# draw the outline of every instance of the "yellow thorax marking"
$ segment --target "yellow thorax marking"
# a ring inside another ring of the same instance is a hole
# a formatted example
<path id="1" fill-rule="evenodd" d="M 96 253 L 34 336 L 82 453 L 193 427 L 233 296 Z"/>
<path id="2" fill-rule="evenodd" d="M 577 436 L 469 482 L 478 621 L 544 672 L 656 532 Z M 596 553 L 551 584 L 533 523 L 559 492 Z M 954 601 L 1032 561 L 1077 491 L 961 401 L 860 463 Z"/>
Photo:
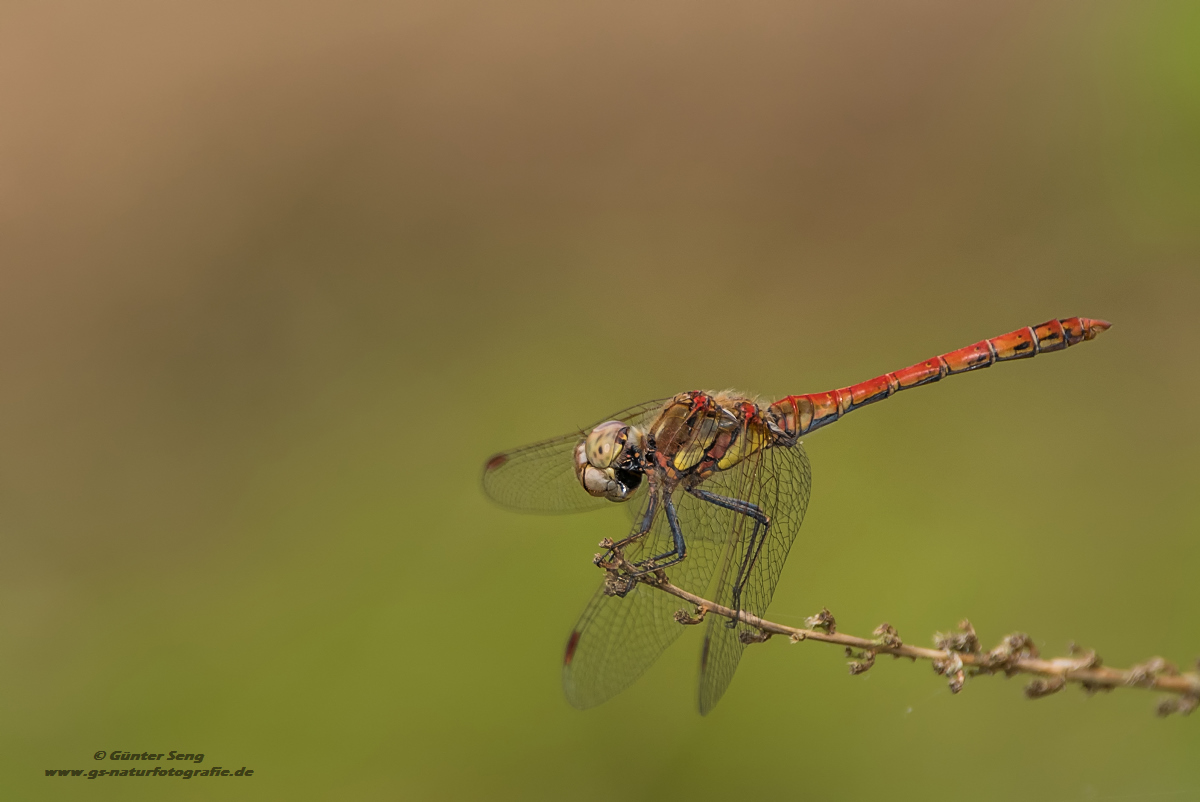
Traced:
<path id="1" fill-rule="evenodd" d="M 717 463 L 718 470 L 724 470 L 729 468 L 761 450 L 767 442 L 767 431 L 764 425 L 744 425 L 736 435 L 734 441 L 721 459 Z"/>
<path id="2" fill-rule="evenodd" d="M 694 429 L 693 436 L 688 444 L 678 452 L 674 460 L 674 465 L 678 470 L 685 471 L 694 466 L 702 460 L 706 451 L 716 439 L 719 433 L 718 423 L 713 417 L 705 416 Z"/>

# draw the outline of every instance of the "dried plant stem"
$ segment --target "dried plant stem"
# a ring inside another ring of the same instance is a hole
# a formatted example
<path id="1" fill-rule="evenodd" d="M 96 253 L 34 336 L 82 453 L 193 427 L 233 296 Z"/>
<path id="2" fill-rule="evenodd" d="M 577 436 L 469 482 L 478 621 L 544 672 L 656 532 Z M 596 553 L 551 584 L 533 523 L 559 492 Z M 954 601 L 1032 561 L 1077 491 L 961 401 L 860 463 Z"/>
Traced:
<path id="1" fill-rule="evenodd" d="M 1028 697 L 1035 698 L 1055 693 L 1069 683 L 1076 683 L 1090 692 L 1126 687 L 1151 689 L 1178 695 L 1162 702 L 1157 709 L 1161 716 L 1176 712 L 1189 713 L 1200 704 L 1200 674 L 1194 672 L 1182 673 L 1162 658 L 1154 658 L 1126 670 L 1102 666 L 1094 651 L 1082 652 L 1072 647 L 1073 656 L 1042 659 L 1027 634 L 1017 633 L 1005 637 L 1001 644 L 990 652 L 982 651 L 970 622 L 963 621 L 958 632 L 934 636 L 939 648 L 926 648 L 904 644 L 890 625 L 884 624 L 876 629 L 874 639 L 837 633 L 834 617 L 826 610 L 806 620 L 809 628 L 789 627 L 745 613 L 741 614 L 672 585 L 660 574 L 640 577 L 645 584 L 696 605 L 696 616 L 681 610 L 676 619 L 683 623 L 697 623 L 704 615 L 713 614 L 741 621 L 761 631 L 764 637 L 742 636 L 745 642 L 764 640 L 771 635 L 787 636 L 792 642 L 808 640 L 836 644 L 846 648 L 852 674 L 863 673 L 871 667 L 878 653 L 931 661 L 937 673 L 948 676 L 952 692 L 961 690 L 968 672 L 973 676 L 998 673 L 1034 675 L 1026 690 Z"/>

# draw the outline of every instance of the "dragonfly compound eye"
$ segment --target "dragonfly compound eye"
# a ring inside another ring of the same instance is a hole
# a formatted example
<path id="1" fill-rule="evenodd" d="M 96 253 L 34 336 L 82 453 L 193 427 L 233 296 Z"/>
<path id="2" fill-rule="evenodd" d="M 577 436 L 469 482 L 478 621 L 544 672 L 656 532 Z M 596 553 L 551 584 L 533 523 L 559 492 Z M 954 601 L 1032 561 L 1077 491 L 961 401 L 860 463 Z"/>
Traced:
<path id="1" fill-rule="evenodd" d="M 643 438 L 640 431 L 617 421 L 610 421 L 596 427 L 585 440 L 577 444 L 574 455 L 576 476 L 582 486 L 589 494 L 618 502 L 628 500 L 639 486 L 642 476 L 635 470 L 630 470 L 630 463 L 641 446 Z"/>
<path id="2" fill-rule="evenodd" d="M 608 421 L 595 427 L 586 439 L 584 443 L 587 462 L 592 466 L 602 470 L 610 468 L 621 454 L 627 439 L 629 427 L 620 421 Z"/>

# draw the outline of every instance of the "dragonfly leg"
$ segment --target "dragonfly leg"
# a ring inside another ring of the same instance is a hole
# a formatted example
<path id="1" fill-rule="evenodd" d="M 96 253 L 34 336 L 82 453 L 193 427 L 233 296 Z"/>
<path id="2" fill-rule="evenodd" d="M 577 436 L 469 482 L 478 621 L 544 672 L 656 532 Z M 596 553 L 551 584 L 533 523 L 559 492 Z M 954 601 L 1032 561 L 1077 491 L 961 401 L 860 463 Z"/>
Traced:
<path id="1" fill-rule="evenodd" d="M 750 572 L 756 562 L 770 526 L 770 518 L 756 505 L 742 500 L 727 497 L 694 487 L 689 492 L 696 497 L 720 507 L 733 511 L 751 518 L 755 522 L 744 553 L 739 563 L 738 571 L 733 584 L 732 607 L 735 611 L 741 611 L 741 594 Z M 732 627 L 736 625 L 736 621 L 730 620 L 726 625 Z"/>
<path id="2" fill-rule="evenodd" d="M 672 550 L 639 562 L 635 564 L 637 571 L 631 572 L 630 576 L 638 576 L 674 565 L 686 558 L 686 545 L 682 531 L 678 521 L 675 506 L 668 494 L 663 500 L 669 527 L 671 531 L 674 546 Z"/>
<path id="3" fill-rule="evenodd" d="M 658 494 L 652 490 L 648 502 L 647 507 L 637 531 L 625 538 L 609 546 L 600 561 L 610 562 L 615 558 L 616 554 L 630 544 L 645 536 L 651 529 L 658 505 Z M 607 544 L 612 542 L 606 540 Z"/>

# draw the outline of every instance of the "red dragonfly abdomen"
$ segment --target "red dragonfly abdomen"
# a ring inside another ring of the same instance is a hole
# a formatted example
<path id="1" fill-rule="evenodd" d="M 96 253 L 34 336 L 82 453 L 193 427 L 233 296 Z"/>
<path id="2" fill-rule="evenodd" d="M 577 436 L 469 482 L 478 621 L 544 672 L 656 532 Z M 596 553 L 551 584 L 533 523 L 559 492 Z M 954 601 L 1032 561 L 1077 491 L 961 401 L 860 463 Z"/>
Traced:
<path id="1" fill-rule="evenodd" d="M 793 436 L 800 436 L 837 420 L 848 412 L 889 397 L 899 391 L 935 382 L 946 376 L 988 367 L 995 363 L 1031 357 L 1041 353 L 1061 350 L 1094 337 L 1111 326 L 1105 321 L 1075 317 L 1049 321 L 1041 325 L 1024 328 L 941 355 L 892 373 L 888 373 L 861 383 L 829 392 L 785 397 L 769 405 L 770 413 L 784 432 Z"/>

